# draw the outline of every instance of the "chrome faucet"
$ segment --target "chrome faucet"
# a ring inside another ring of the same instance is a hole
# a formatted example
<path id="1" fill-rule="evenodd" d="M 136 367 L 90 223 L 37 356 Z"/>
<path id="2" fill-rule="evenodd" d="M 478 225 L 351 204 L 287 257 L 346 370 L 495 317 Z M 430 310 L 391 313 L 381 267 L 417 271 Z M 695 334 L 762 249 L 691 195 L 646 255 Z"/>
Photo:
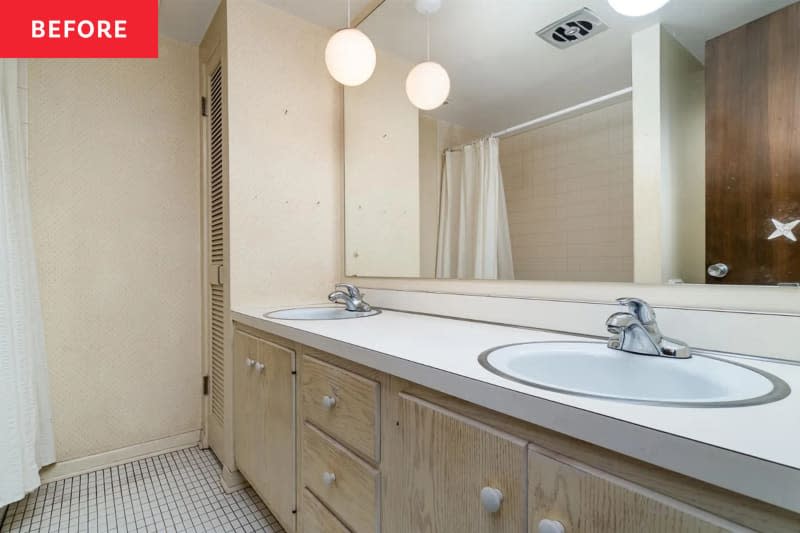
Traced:
<path id="1" fill-rule="evenodd" d="M 372 310 L 371 306 L 365 302 L 359 289 L 355 285 L 341 283 L 335 285 L 336 290 L 328 295 L 328 299 L 333 303 L 342 303 L 348 311 L 361 312 L 368 312 Z"/>
<path id="2" fill-rule="evenodd" d="M 626 352 L 644 355 L 658 356 L 683 359 L 692 357 L 690 349 L 684 342 L 664 337 L 661 333 L 656 321 L 655 313 L 651 306 L 642 300 L 634 298 L 620 298 L 616 301 L 627 308 L 627 312 L 618 312 L 611 315 L 606 322 L 607 329 L 611 335 L 607 344 L 609 348 Z"/>

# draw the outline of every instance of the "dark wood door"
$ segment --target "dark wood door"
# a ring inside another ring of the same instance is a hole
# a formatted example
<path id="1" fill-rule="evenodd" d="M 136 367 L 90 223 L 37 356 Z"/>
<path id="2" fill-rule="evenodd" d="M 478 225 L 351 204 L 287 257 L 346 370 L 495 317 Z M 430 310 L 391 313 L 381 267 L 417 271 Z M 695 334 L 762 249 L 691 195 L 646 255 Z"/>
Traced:
<path id="1" fill-rule="evenodd" d="M 706 42 L 706 264 L 725 263 L 729 268 L 728 275 L 722 278 L 707 277 L 708 283 L 751 284 L 771 284 L 800 282 L 800 221 L 800 184 L 800 2 Z"/>

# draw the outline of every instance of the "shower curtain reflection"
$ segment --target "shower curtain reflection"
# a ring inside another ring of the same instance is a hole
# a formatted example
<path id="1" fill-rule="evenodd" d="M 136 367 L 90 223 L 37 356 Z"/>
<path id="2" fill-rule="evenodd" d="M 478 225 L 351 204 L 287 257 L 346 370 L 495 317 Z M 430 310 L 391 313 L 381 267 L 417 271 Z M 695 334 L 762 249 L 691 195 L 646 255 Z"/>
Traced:
<path id="1" fill-rule="evenodd" d="M 481 279 L 496 279 L 509 280 L 514 278 L 507 210 L 499 159 L 499 147 L 497 138 L 485 138 L 456 150 L 446 150 L 442 180 L 439 216 L 439 233 L 437 247 L 436 278 Z"/>

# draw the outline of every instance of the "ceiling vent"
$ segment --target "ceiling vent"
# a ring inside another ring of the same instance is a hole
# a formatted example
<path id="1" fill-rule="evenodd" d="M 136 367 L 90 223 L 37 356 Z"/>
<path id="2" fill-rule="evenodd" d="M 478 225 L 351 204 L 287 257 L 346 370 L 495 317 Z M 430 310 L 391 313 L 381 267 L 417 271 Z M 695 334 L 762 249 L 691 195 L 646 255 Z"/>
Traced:
<path id="1" fill-rule="evenodd" d="M 608 28 L 608 26 L 601 20 L 588 8 L 584 8 L 552 23 L 538 31 L 537 35 L 550 44 L 560 49 L 567 48 L 584 41 Z"/>

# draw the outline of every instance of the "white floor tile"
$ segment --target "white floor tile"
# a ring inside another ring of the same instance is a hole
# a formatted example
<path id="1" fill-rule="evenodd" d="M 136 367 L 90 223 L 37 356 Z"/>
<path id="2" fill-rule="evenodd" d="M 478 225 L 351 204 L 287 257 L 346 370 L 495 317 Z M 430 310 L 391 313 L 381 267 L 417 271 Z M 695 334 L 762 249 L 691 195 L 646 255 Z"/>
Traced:
<path id="1" fill-rule="evenodd" d="M 0 533 L 74 532 L 79 533 L 152 533 L 175 532 L 216 533 L 255 531 L 270 533 L 284 533 L 282 528 L 253 490 L 249 488 L 230 494 L 224 493 L 219 484 L 220 465 L 211 451 L 189 448 L 42 485 L 22 501 L 10 505 L 0 527 Z"/>

